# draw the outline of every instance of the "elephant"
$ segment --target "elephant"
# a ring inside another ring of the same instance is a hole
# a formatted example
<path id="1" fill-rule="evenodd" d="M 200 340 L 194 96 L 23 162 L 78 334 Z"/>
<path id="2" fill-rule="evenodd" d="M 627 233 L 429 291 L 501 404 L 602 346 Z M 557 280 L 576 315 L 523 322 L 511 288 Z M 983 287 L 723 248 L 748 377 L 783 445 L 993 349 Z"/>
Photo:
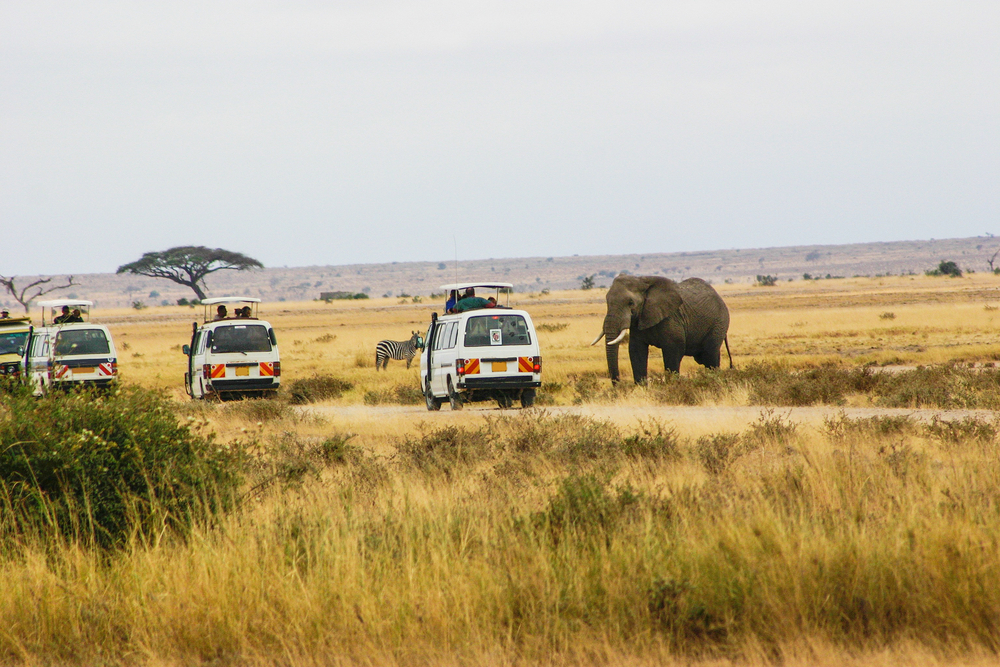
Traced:
<path id="1" fill-rule="evenodd" d="M 626 333 L 630 333 L 628 345 L 634 381 L 638 384 L 646 382 L 649 346 L 659 347 L 662 351 L 666 371 L 679 372 L 682 356 L 691 356 L 700 364 L 708 368 L 720 367 L 721 345 L 725 343 L 732 369 L 732 359 L 728 344 L 729 311 L 723 300 L 709 283 L 699 278 L 690 278 L 678 283 L 665 277 L 621 275 L 616 277 L 606 295 L 607 309 L 602 332 L 591 345 L 595 345 L 606 336 L 606 352 L 609 375 L 614 385 L 619 382 L 618 347 Z"/>

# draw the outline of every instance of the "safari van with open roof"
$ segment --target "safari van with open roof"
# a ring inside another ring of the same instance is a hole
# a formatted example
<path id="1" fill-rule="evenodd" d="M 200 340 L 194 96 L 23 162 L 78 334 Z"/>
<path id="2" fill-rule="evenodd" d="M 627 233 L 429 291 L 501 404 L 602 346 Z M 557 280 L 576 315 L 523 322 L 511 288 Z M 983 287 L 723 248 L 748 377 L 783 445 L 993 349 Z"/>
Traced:
<path id="1" fill-rule="evenodd" d="M 107 326 L 90 321 L 91 301 L 75 299 L 59 299 L 37 302 L 42 309 L 42 326 L 33 329 L 27 355 L 25 379 L 32 387 L 36 395 L 46 394 L 50 389 L 66 389 L 83 386 L 87 387 L 108 388 L 118 381 L 118 358 L 112 335 Z"/>
<path id="2" fill-rule="evenodd" d="M 22 373 L 22 367 L 32 328 L 31 319 L 26 317 L 0 317 L 0 380 L 18 381 Z"/>
<path id="3" fill-rule="evenodd" d="M 184 377 L 186 393 L 194 399 L 218 398 L 223 399 L 257 396 L 273 396 L 280 387 L 280 359 L 276 336 L 273 327 L 266 321 L 259 319 L 257 310 L 260 299 L 244 297 L 219 297 L 202 300 L 205 311 L 202 323 L 193 322 L 191 343 L 182 347 L 188 359 L 187 370 Z"/>
<path id="4" fill-rule="evenodd" d="M 455 411 L 468 402 L 496 401 L 500 408 L 509 408 L 518 400 L 523 408 L 532 406 L 541 383 L 541 356 L 537 337 L 531 317 L 526 311 L 497 305 L 506 291 L 508 304 L 511 283 L 481 283 L 469 282 L 441 286 L 446 295 L 451 295 L 444 315 L 433 314 L 426 338 L 427 343 L 420 357 L 421 387 L 429 410 L 438 410 L 446 400 Z M 496 290 L 496 297 L 490 300 L 475 296 L 465 299 L 459 297 L 469 290 Z"/>

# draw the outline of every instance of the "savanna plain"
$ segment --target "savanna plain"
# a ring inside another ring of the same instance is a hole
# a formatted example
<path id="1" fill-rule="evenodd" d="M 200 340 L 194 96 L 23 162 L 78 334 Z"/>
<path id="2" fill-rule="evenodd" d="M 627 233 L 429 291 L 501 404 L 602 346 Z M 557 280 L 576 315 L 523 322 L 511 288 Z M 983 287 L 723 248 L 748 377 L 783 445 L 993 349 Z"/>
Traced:
<path id="1" fill-rule="evenodd" d="M 424 330 L 437 303 L 407 299 L 262 304 L 260 314 L 274 325 L 281 347 L 283 388 L 277 399 L 194 403 L 183 394 L 184 345 L 201 310 L 179 307 L 94 312 L 94 320 L 109 324 L 118 346 L 121 388 L 107 395 L 69 394 L 37 399 L 9 390 L 0 403 L 0 661 L 7 664 L 212 665 L 440 664 L 993 665 L 1000 651 L 1000 355 L 1000 276 L 973 274 L 959 278 L 910 276 L 781 282 L 773 286 L 717 285 L 732 314 L 729 340 L 735 367 L 706 371 L 686 357 L 680 376 L 665 376 L 654 350 L 648 386 L 632 386 L 625 349 L 621 355 L 625 382 L 614 388 L 607 379 L 603 348 L 588 345 L 600 331 L 605 299 L 601 289 L 512 295 L 512 304 L 532 312 L 543 354 L 543 385 L 535 408 L 522 411 L 475 403 L 460 411 L 427 412 L 419 391 L 417 366 L 391 360 L 385 373 L 374 370 L 375 343 Z"/>

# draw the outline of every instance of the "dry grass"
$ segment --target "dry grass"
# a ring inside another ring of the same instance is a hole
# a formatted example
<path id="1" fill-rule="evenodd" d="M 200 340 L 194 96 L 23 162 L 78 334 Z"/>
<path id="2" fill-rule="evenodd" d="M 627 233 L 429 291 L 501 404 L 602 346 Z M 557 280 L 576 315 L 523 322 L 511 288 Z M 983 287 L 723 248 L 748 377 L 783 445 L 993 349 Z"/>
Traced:
<path id="1" fill-rule="evenodd" d="M 996 363 L 1000 350 L 994 342 L 998 277 L 978 274 L 961 280 L 922 277 L 868 278 L 781 283 L 772 288 L 718 285 L 732 312 L 730 343 L 737 366 L 759 361 L 799 370 L 827 366 L 849 368 L 863 365 L 908 366 L 949 363 Z M 397 384 L 418 383 L 416 365 L 406 370 L 405 363 L 391 361 L 386 373 L 374 373 L 374 345 L 383 338 L 402 339 L 413 329 L 424 330 L 437 303 L 399 304 L 397 299 L 374 299 L 366 301 L 280 303 L 263 305 L 260 313 L 275 325 L 281 347 L 284 382 L 330 374 L 354 385 L 333 403 L 362 405 L 366 394 Z M 582 376 L 606 376 L 602 349 L 588 346 L 600 329 L 605 307 L 602 290 L 556 292 L 546 295 L 515 295 L 513 305 L 529 309 L 539 328 L 547 393 L 557 404 L 570 405 L 576 396 L 572 387 Z M 97 312 L 98 317 L 110 322 L 117 341 L 129 343 L 129 350 L 121 354 L 120 365 L 124 381 L 165 388 L 181 400 L 185 359 L 179 347 L 190 340 L 190 326 L 199 309 L 165 307 L 140 312 L 125 310 Z M 654 349 L 650 356 L 650 372 L 662 372 L 662 359 Z M 696 363 L 685 358 L 681 374 L 696 372 Z M 630 376 L 626 349 L 620 352 L 624 377 Z M 891 310 L 893 319 L 881 317 Z"/>
<path id="2" fill-rule="evenodd" d="M 896 412 L 860 419 L 827 408 L 803 418 L 750 406 L 758 402 L 752 382 L 733 382 L 694 398 L 703 409 L 684 418 L 636 419 L 662 413 L 667 384 L 610 391 L 601 348 L 589 348 L 604 315 L 603 293 L 579 291 L 517 297 L 539 325 L 547 393 L 559 411 L 429 413 L 396 397 L 417 382 L 417 370 L 392 361 L 386 373 L 373 370 L 375 342 L 424 328 L 434 305 L 382 301 L 265 304 L 261 312 L 278 330 L 285 383 L 337 377 L 340 394 L 304 406 L 190 403 L 180 387 L 192 312 L 182 307 L 106 313 L 117 341 L 130 343 L 120 359 L 124 382 L 162 388 L 177 399 L 178 413 L 207 421 L 224 441 L 253 440 L 251 482 L 241 509 L 181 540 L 168 534 L 110 555 L 43 539 L 5 545 L 0 563 L 0 662 L 143 664 L 619 664 L 994 664 L 1000 645 L 1000 509 L 997 423 L 985 415 L 920 419 Z M 719 285 L 732 311 L 731 345 L 740 370 L 758 361 L 791 371 L 852 372 L 863 365 L 991 364 L 995 360 L 993 295 L 1000 278 L 976 275 L 968 279 L 891 278 L 783 283 L 771 288 Z M 948 395 L 983 400 L 985 390 L 957 381 Z M 687 359 L 681 372 L 690 383 L 706 382 Z M 849 395 L 844 405 L 873 404 L 873 395 Z"/>

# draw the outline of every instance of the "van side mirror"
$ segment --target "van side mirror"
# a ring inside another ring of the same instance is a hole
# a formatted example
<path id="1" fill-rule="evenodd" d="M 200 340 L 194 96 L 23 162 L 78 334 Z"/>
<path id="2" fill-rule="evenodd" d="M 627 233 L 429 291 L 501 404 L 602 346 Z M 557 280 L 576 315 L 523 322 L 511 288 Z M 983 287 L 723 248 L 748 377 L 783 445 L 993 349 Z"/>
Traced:
<path id="1" fill-rule="evenodd" d="M 183 344 L 182 350 L 183 354 L 188 355 L 190 355 L 190 349 L 189 345 L 185 344 L 184 346 Z"/>

